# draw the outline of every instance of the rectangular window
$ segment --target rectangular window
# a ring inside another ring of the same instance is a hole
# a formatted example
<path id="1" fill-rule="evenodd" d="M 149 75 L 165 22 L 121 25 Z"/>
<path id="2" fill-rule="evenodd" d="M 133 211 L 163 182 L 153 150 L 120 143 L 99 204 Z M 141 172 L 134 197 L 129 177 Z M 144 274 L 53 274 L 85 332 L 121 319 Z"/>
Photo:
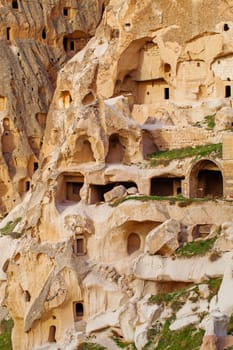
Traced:
<path id="1" fill-rule="evenodd" d="M 225 88 L 225 98 L 231 97 L 231 86 L 230 85 L 226 85 Z"/>
<path id="2" fill-rule="evenodd" d="M 167 88 L 164 88 L 164 99 L 167 100 L 170 98 L 169 88 L 165 87 Z"/>

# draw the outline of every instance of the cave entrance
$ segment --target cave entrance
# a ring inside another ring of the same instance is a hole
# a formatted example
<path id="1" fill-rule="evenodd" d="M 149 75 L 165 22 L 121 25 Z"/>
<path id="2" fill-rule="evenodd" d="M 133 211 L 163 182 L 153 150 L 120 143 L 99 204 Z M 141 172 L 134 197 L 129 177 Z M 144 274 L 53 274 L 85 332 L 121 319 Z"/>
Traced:
<path id="1" fill-rule="evenodd" d="M 79 321 L 83 319 L 84 311 L 83 303 L 81 302 L 75 302 L 74 304 L 73 302 L 73 307 L 74 319 L 75 321 Z"/>
<path id="2" fill-rule="evenodd" d="M 112 134 L 109 139 L 109 146 L 108 153 L 106 157 L 106 163 L 121 163 L 123 160 L 125 151 L 124 147 L 121 142 L 118 134 Z"/>
<path id="3" fill-rule="evenodd" d="M 205 198 L 203 197 L 214 198 L 219 198 L 223 197 L 223 177 L 221 171 L 217 165 L 213 162 L 209 160 L 202 160 L 195 165 L 192 170 L 190 174 L 190 197 Z"/>
<path id="4" fill-rule="evenodd" d="M 56 332 L 56 328 L 53 324 L 51 327 L 50 325 L 49 331 L 48 342 L 51 343 L 56 342 L 56 337 L 55 339 Z"/>
<path id="5" fill-rule="evenodd" d="M 90 187 L 90 199 L 89 197 L 90 204 L 94 204 L 105 201 L 104 196 L 104 194 L 110 191 L 115 187 L 121 185 L 122 185 L 127 189 L 131 187 L 136 187 L 137 189 L 137 185 L 133 182 L 113 182 L 103 185 L 99 185 L 91 184 Z"/>
<path id="6" fill-rule="evenodd" d="M 178 195 L 182 193 L 182 181 L 183 177 L 181 178 L 160 178 L 156 177 L 151 179 L 151 188 L 150 195 L 159 196 L 174 196 Z"/>

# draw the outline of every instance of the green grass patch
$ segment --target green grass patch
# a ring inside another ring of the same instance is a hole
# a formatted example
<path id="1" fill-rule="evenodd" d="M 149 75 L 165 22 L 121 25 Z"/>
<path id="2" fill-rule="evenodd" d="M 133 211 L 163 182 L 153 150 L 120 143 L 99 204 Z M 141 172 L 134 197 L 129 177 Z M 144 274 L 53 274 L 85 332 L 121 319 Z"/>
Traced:
<path id="1" fill-rule="evenodd" d="M 213 296 L 217 294 L 221 285 L 222 281 L 222 277 L 217 277 L 219 278 L 210 278 L 207 282 L 209 287 L 210 293 L 209 297 L 208 298 L 209 302 L 213 297 Z"/>
<path id="2" fill-rule="evenodd" d="M 84 342 L 80 344 L 79 344 L 77 348 L 77 350 L 106 350 L 108 349 L 96 343 Z"/>
<path id="3" fill-rule="evenodd" d="M 169 150 L 165 151 L 161 151 L 154 153 L 149 156 L 150 160 L 152 166 L 154 166 L 165 163 L 172 160 L 178 159 L 182 159 L 190 157 L 198 156 L 199 157 L 203 157 L 211 155 L 221 158 L 222 156 L 222 143 L 217 143 L 219 144 L 214 144 L 202 145 L 194 147 L 188 147 L 180 149 Z"/>
<path id="4" fill-rule="evenodd" d="M 204 120 L 204 124 L 206 124 L 208 128 L 208 129 L 212 129 L 213 130 L 215 126 L 215 121 L 216 113 L 212 114 L 214 115 L 209 115 L 205 116 Z"/>
<path id="5" fill-rule="evenodd" d="M 192 285 L 194 286 L 190 286 L 178 289 L 172 292 L 168 293 L 162 292 L 164 293 L 159 293 L 150 297 L 149 302 L 153 304 L 163 305 L 163 307 L 169 307 L 172 309 L 173 313 L 176 313 L 185 303 L 189 297 L 191 293 L 195 293 L 195 300 L 192 301 L 195 302 L 199 297 L 198 289 L 197 285 Z M 191 297 L 194 299 L 194 296 Z"/>
<path id="6" fill-rule="evenodd" d="M 13 326 L 13 320 L 11 319 L 7 320 L 3 320 L 1 323 L 0 327 L 1 331 L 0 338 L 0 350 L 11 350 L 12 348 L 11 338 L 11 334 Z"/>
<path id="7" fill-rule="evenodd" d="M 198 255 L 203 255 L 211 250 L 217 238 L 218 237 L 214 237 L 209 239 L 203 240 L 193 241 L 188 243 L 182 247 L 177 249 L 175 253 L 176 256 L 190 257 Z"/>
<path id="8" fill-rule="evenodd" d="M 12 234 L 14 229 L 16 226 L 22 219 L 23 218 L 19 217 L 17 218 L 13 221 L 9 221 L 6 225 L 6 226 L 0 229 L 0 233 L 3 235 L 10 235 Z M 12 237 L 15 238 L 19 238 L 17 237 Z M 13 236 L 15 236 L 14 234 Z"/>
<path id="9" fill-rule="evenodd" d="M 183 206 L 188 205 L 195 202 L 205 202 L 211 200 L 208 198 L 188 198 L 181 196 L 183 195 L 171 196 L 155 196 L 151 195 L 149 196 L 145 196 L 141 195 L 143 196 L 130 196 L 124 197 L 114 202 L 111 206 L 115 207 L 124 202 L 129 200 L 148 201 L 169 201 L 170 203 L 171 204 L 175 204 L 173 203 L 178 202 L 183 203 Z"/>
<path id="10" fill-rule="evenodd" d="M 204 335 L 204 331 L 197 329 L 194 325 L 190 325 L 179 330 L 175 331 L 169 331 L 170 322 L 168 319 L 165 323 L 163 328 L 159 336 L 159 340 L 157 337 L 155 344 L 153 339 L 149 341 L 149 343 L 142 349 L 147 350 L 148 349 L 159 350 L 199 350 L 202 343 L 202 340 Z M 154 347 L 153 345 L 154 342 Z"/>

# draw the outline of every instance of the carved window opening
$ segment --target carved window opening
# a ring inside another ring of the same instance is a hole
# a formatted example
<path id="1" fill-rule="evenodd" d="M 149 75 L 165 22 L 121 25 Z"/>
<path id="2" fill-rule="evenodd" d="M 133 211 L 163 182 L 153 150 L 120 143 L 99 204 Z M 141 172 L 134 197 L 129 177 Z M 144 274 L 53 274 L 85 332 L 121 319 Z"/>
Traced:
<path id="1" fill-rule="evenodd" d="M 65 17 L 69 17 L 69 15 L 70 9 L 68 7 L 64 7 L 63 10 L 63 14 Z"/>
<path id="2" fill-rule="evenodd" d="M 26 302 L 30 302 L 31 298 L 31 296 L 29 292 L 27 291 L 29 290 L 25 290 L 24 292 L 25 300 Z"/>
<path id="3" fill-rule="evenodd" d="M 127 241 L 127 251 L 128 255 L 130 255 L 136 251 L 140 249 L 141 241 L 141 240 L 138 234 L 134 233 L 132 233 L 128 236 Z"/>
<path id="4" fill-rule="evenodd" d="M 212 225 L 208 224 L 198 224 L 200 225 L 195 225 L 192 231 L 192 236 L 194 240 L 198 238 L 205 238 L 210 234 Z"/>
<path id="5" fill-rule="evenodd" d="M 42 39 L 45 40 L 47 36 L 46 30 L 45 27 L 42 31 Z"/>
<path id="6" fill-rule="evenodd" d="M 13 0 L 12 3 L 12 8 L 14 9 L 18 9 L 18 1 L 17 0 Z"/>
<path id="7" fill-rule="evenodd" d="M 69 38 L 65 37 L 63 39 L 63 47 L 66 52 L 68 49 L 68 39 Z"/>
<path id="8" fill-rule="evenodd" d="M 72 101 L 72 99 L 69 91 L 62 91 L 61 94 L 61 99 L 62 107 L 66 109 L 69 108 L 70 104 Z"/>
<path id="9" fill-rule="evenodd" d="M 51 343 L 56 342 L 56 337 L 55 339 L 56 333 L 56 328 L 53 324 L 51 327 L 50 325 L 49 331 L 48 342 Z"/>
<path id="10" fill-rule="evenodd" d="M 74 320 L 77 321 L 79 321 L 83 319 L 84 311 L 83 303 L 79 302 L 76 302 L 74 303 L 73 304 Z"/>
<path id="11" fill-rule="evenodd" d="M 34 172 L 38 169 L 38 162 L 34 162 L 33 164 L 33 168 Z"/>
<path id="12" fill-rule="evenodd" d="M 7 40 L 11 40 L 11 29 L 12 28 L 8 27 L 7 26 L 6 31 Z"/>
<path id="13" fill-rule="evenodd" d="M 181 191 L 182 185 L 181 187 L 181 182 L 183 178 L 157 178 L 157 177 L 151 179 L 151 190 L 150 194 L 152 195 L 159 196 L 174 196 L 180 194 L 181 194 L 182 190 Z"/>
<path id="14" fill-rule="evenodd" d="M 165 63 L 164 66 L 164 72 L 168 73 L 168 71 L 169 73 L 171 69 L 171 65 L 167 63 Z"/>
<path id="15" fill-rule="evenodd" d="M 167 100 L 170 98 L 170 92 L 168 87 L 167 87 L 165 88 L 164 89 L 164 99 Z"/>
<path id="16" fill-rule="evenodd" d="M 73 250 L 74 254 L 77 255 L 85 255 L 86 253 L 86 245 L 85 238 L 82 236 L 78 236 L 78 237 L 76 236 L 74 241 Z"/>
<path id="17" fill-rule="evenodd" d="M 231 86 L 230 85 L 226 85 L 225 88 L 225 98 L 231 97 Z"/>
<path id="18" fill-rule="evenodd" d="M 73 40 L 71 40 L 70 43 L 70 51 L 74 51 L 75 49 L 75 44 Z"/>
<path id="19" fill-rule="evenodd" d="M 228 31 L 230 28 L 228 24 L 226 22 L 224 25 L 224 29 L 223 27 L 224 31 Z"/>
<path id="20" fill-rule="evenodd" d="M 26 181 L 26 185 L 25 183 L 26 188 L 26 192 L 29 191 L 30 187 L 30 181 Z"/>

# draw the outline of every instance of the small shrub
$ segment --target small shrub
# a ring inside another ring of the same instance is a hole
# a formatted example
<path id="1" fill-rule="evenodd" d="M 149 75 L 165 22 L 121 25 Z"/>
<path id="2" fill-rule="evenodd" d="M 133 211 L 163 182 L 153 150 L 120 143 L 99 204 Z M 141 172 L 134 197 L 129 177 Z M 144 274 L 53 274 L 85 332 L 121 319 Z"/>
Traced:
<path id="1" fill-rule="evenodd" d="M 212 115 L 207 115 L 204 119 L 204 124 L 206 124 L 209 129 L 214 129 L 215 125 L 215 121 L 216 113 Z"/>
<path id="2" fill-rule="evenodd" d="M 194 325 L 190 325 L 179 330 L 175 331 L 170 331 L 169 327 L 170 325 L 170 320 L 167 320 L 165 323 L 163 328 L 160 334 L 159 339 L 153 348 L 150 346 L 153 345 L 153 341 L 149 340 L 149 342 L 144 348 L 144 350 L 148 349 L 159 350 L 195 350 L 199 350 L 200 346 L 201 346 L 204 333 L 204 331 L 197 329 Z"/>
<path id="3" fill-rule="evenodd" d="M 0 350 L 11 350 L 12 348 L 11 338 L 11 334 L 13 326 L 13 320 L 11 319 L 7 320 L 4 320 L 2 321 L 0 326 L 1 330 L 0 339 Z"/>
<path id="4" fill-rule="evenodd" d="M 210 290 L 210 294 L 208 298 L 209 302 L 211 300 L 213 296 L 217 294 L 221 285 L 222 281 L 222 277 L 218 277 L 220 278 L 210 278 L 207 283 L 208 283 L 209 289 Z"/>
<path id="5" fill-rule="evenodd" d="M 6 226 L 1 229 L 0 228 L 0 233 L 3 235 L 11 235 L 13 231 L 16 226 L 21 220 L 23 218 L 19 217 L 17 218 L 13 221 L 9 221 L 6 225 Z"/>
<path id="6" fill-rule="evenodd" d="M 164 161 L 169 161 L 177 159 L 181 159 L 193 157 L 203 157 L 213 155 L 216 157 L 222 157 L 222 145 L 223 144 L 219 143 L 217 144 L 213 144 L 201 145 L 194 147 L 189 147 L 178 149 L 157 152 L 150 155 L 151 163 L 152 166 L 156 166 L 160 164 L 163 164 Z"/>
<path id="7" fill-rule="evenodd" d="M 188 243 L 184 246 L 175 251 L 177 256 L 190 257 L 198 255 L 203 255 L 212 249 L 213 246 L 217 238 L 218 237 L 213 237 L 213 238 L 202 240 L 195 241 Z"/>

